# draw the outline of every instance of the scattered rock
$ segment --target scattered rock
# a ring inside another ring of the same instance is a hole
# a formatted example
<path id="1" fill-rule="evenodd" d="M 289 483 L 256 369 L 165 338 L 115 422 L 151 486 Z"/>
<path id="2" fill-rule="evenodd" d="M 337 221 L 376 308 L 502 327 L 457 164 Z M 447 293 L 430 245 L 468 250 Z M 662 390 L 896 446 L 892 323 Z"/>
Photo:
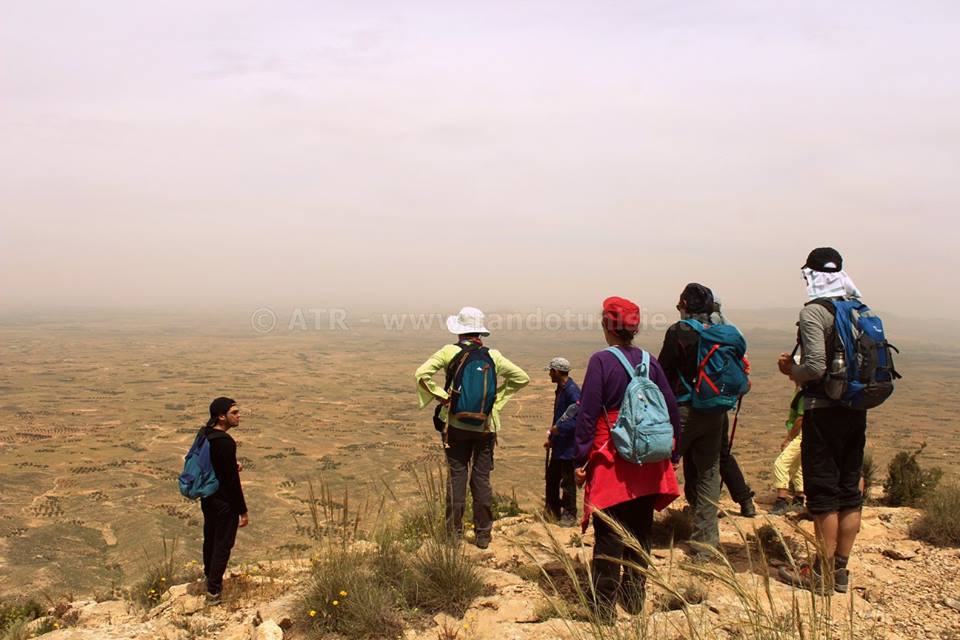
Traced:
<path id="1" fill-rule="evenodd" d="M 898 541 L 891 547 L 885 548 L 882 553 L 885 556 L 895 560 L 912 560 L 916 558 L 920 549 L 920 545 L 918 542 L 906 541 Z"/>
<path id="2" fill-rule="evenodd" d="M 172 608 L 173 612 L 182 615 L 191 615 L 204 609 L 206 605 L 206 598 L 202 595 L 184 596 L 178 599 L 173 603 Z"/>
<path id="3" fill-rule="evenodd" d="M 257 627 L 253 636 L 254 640 L 283 640 L 284 632 L 278 624 L 272 620 L 267 620 Z"/>
<path id="4" fill-rule="evenodd" d="M 293 621 L 288 617 L 283 617 L 278 620 L 277 624 L 281 629 L 286 630 L 290 629 L 293 625 Z"/>
<path id="5" fill-rule="evenodd" d="M 115 625 L 132 620 L 128 602 L 118 600 L 112 600 L 103 602 L 88 604 L 79 609 L 76 626 L 89 628 Z"/>
<path id="6" fill-rule="evenodd" d="M 960 600 L 948 596 L 944 596 L 942 600 L 943 604 L 955 610 L 960 611 Z"/>

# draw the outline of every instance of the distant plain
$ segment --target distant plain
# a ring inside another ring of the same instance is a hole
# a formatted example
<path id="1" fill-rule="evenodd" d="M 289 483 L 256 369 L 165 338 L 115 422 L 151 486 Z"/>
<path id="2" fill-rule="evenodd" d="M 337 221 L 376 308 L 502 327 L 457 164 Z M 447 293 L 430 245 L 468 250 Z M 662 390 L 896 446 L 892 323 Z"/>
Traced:
<path id="1" fill-rule="evenodd" d="M 252 524 L 239 535 L 234 563 L 305 554 L 311 542 L 306 533 L 308 480 L 323 478 L 337 496 L 348 490 L 351 503 L 369 502 L 371 514 L 382 499 L 414 500 L 410 470 L 434 464 L 441 450 L 427 409 L 418 411 L 412 373 L 417 366 L 450 338 L 438 325 L 428 330 L 389 330 L 379 321 L 360 323 L 344 331 L 310 326 L 258 334 L 248 323 L 164 315 L 104 317 L 78 313 L 78 317 L 2 316 L 0 327 L 0 595 L 36 592 L 86 594 L 134 581 L 143 565 L 158 558 L 162 538 L 179 537 L 183 558 L 200 558 L 200 506 L 180 498 L 175 486 L 184 453 L 205 416 L 210 399 L 223 393 L 240 401 L 243 422 L 235 432 Z M 920 461 L 941 466 L 953 478 L 960 454 L 960 435 L 955 425 L 959 345 L 945 343 L 938 332 L 906 322 L 888 322 L 888 331 L 904 352 L 896 361 L 904 376 L 893 398 L 869 416 L 869 446 L 882 476 L 891 455 L 927 444 Z M 506 408 L 493 478 L 497 493 L 516 494 L 523 509 L 536 510 L 542 502 L 543 440 L 552 412 L 553 388 L 543 367 L 556 354 L 570 358 L 578 383 L 590 353 L 605 346 L 598 330 L 503 330 L 487 340 L 530 374 L 532 381 Z M 775 369 L 776 355 L 792 348 L 795 334 L 789 314 L 732 313 L 729 318 L 740 326 L 749 341 L 754 385 L 743 406 L 733 448 L 762 504 L 770 500 L 771 464 L 784 433 L 783 422 L 793 388 Z M 641 332 L 637 344 L 658 353 L 664 327 Z"/>

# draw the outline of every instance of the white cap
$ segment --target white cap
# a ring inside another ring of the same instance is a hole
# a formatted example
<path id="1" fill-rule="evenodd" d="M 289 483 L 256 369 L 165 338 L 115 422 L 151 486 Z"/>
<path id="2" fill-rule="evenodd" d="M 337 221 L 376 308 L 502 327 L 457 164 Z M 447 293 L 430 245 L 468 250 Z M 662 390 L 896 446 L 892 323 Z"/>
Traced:
<path id="1" fill-rule="evenodd" d="M 452 333 L 457 335 L 468 334 L 478 334 L 486 336 L 490 333 L 484 326 L 484 315 L 482 311 L 476 308 L 470 307 L 464 307 L 459 311 L 457 315 L 448 317 L 446 322 L 448 330 Z"/>
<path id="2" fill-rule="evenodd" d="M 548 370 L 552 369 L 561 372 L 568 373 L 571 368 L 571 364 L 567 359 L 560 357 L 554 357 L 550 362 L 547 367 L 544 368 L 544 370 Z"/>

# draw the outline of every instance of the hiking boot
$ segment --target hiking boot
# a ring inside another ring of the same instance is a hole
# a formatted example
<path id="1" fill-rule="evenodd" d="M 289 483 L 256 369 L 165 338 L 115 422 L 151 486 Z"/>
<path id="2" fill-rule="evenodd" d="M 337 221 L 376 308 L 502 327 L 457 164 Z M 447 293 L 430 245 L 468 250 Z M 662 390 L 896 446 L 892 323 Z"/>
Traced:
<path id="1" fill-rule="evenodd" d="M 791 510 L 797 511 L 801 511 L 805 509 L 805 500 L 804 496 L 794 496 L 791 503 Z"/>
<path id="2" fill-rule="evenodd" d="M 780 579 L 786 583 L 798 588 L 802 588 L 813 592 L 818 595 L 828 595 L 832 590 L 827 584 L 827 580 L 815 570 L 811 564 L 805 563 L 795 569 L 790 566 L 783 566 L 779 567 L 778 572 Z"/>
<path id="3" fill-rule="evenodd" d="M 757 514 L 757 510 L 752 498 L 748 498 L 740 503 L 740 516 L 748 518 L 754 518 Z"/>
<path id="4" fill-rule="evenodd" d="M 791 509 L 792 505 L 786 498 L 778 497 L 775 501 L 773 506 L 769 513 L 772 515 L 781 516 L 787 514 Z"/>
<path id="5" fill-rule="evenodd" d="M 208 592 L 206 594 L 206 605 L 213 606 L 221 604 L 222 599 L 221 592 L 214 593 Z"/>
<path id="6" fill-rule="evenodd" d="M 841 569 L 835 569 L 834 574 L 834 590 L 839 593 L 847 593 L 849 586 L 849 570 L 845 568 Z"/>
<path id="7" fill-rule="evenodd" d="M 558 523 L 560 527 L 575 527 L 579 524 L 575 515 L 567 513 L 560 518 Z"/>
<path id="8" fill-rule="evenodd" d="M 475 539 L 475 546 L 480 549 L 487 549 L 491 542 L 491 534 L 478 534 Z"/>

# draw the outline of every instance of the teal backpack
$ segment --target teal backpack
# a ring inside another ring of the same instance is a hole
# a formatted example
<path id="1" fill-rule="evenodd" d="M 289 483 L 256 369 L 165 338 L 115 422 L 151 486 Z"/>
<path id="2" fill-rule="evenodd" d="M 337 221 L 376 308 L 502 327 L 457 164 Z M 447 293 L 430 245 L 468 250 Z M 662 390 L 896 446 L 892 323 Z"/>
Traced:
<path id="1" fill-rule="evenodd" d="M 622 352 L 613 346 L 606 350 L 612 352 L 626 369 L 631 379 L 625 391 L 616 422 L 611 428 L 610 435 L 618 455 L 629 462 L 637 464 L 659 462 L 670 458 L 673 450 L 674 431 L 664 397 L 658 386 L 649 378 L 650 354 L 644 350 L 642 363 L 634 368 Z"/>
<path id="2" fill-rule="evenodd" d="M 728 411 L 736 407 L 741 396 L 747 393 L 750 387 L 745 360 L 747 345 L 744 337 L 736 327 L 729 324 L 705 325 L 695 319 L 681 320 L 695 330 L 699 336 L 697 351 L 697 377 L 693 385 L 681 378 L 686 393 L 677 399 L 682 402 L 689 400 L 692 408 L 699 411 L 711 413 Z"/>
<path id="3" fill-rule="evenodd" d="M 185 457 L 183 470 L 179 477 L 179 491 L 185 497 L 192 500 L 207 497 L 214 494 L 219 488 L 219 483 L 212 465 L 210 454 L 210 444 L 204 433 L 202 427 Z"/>

